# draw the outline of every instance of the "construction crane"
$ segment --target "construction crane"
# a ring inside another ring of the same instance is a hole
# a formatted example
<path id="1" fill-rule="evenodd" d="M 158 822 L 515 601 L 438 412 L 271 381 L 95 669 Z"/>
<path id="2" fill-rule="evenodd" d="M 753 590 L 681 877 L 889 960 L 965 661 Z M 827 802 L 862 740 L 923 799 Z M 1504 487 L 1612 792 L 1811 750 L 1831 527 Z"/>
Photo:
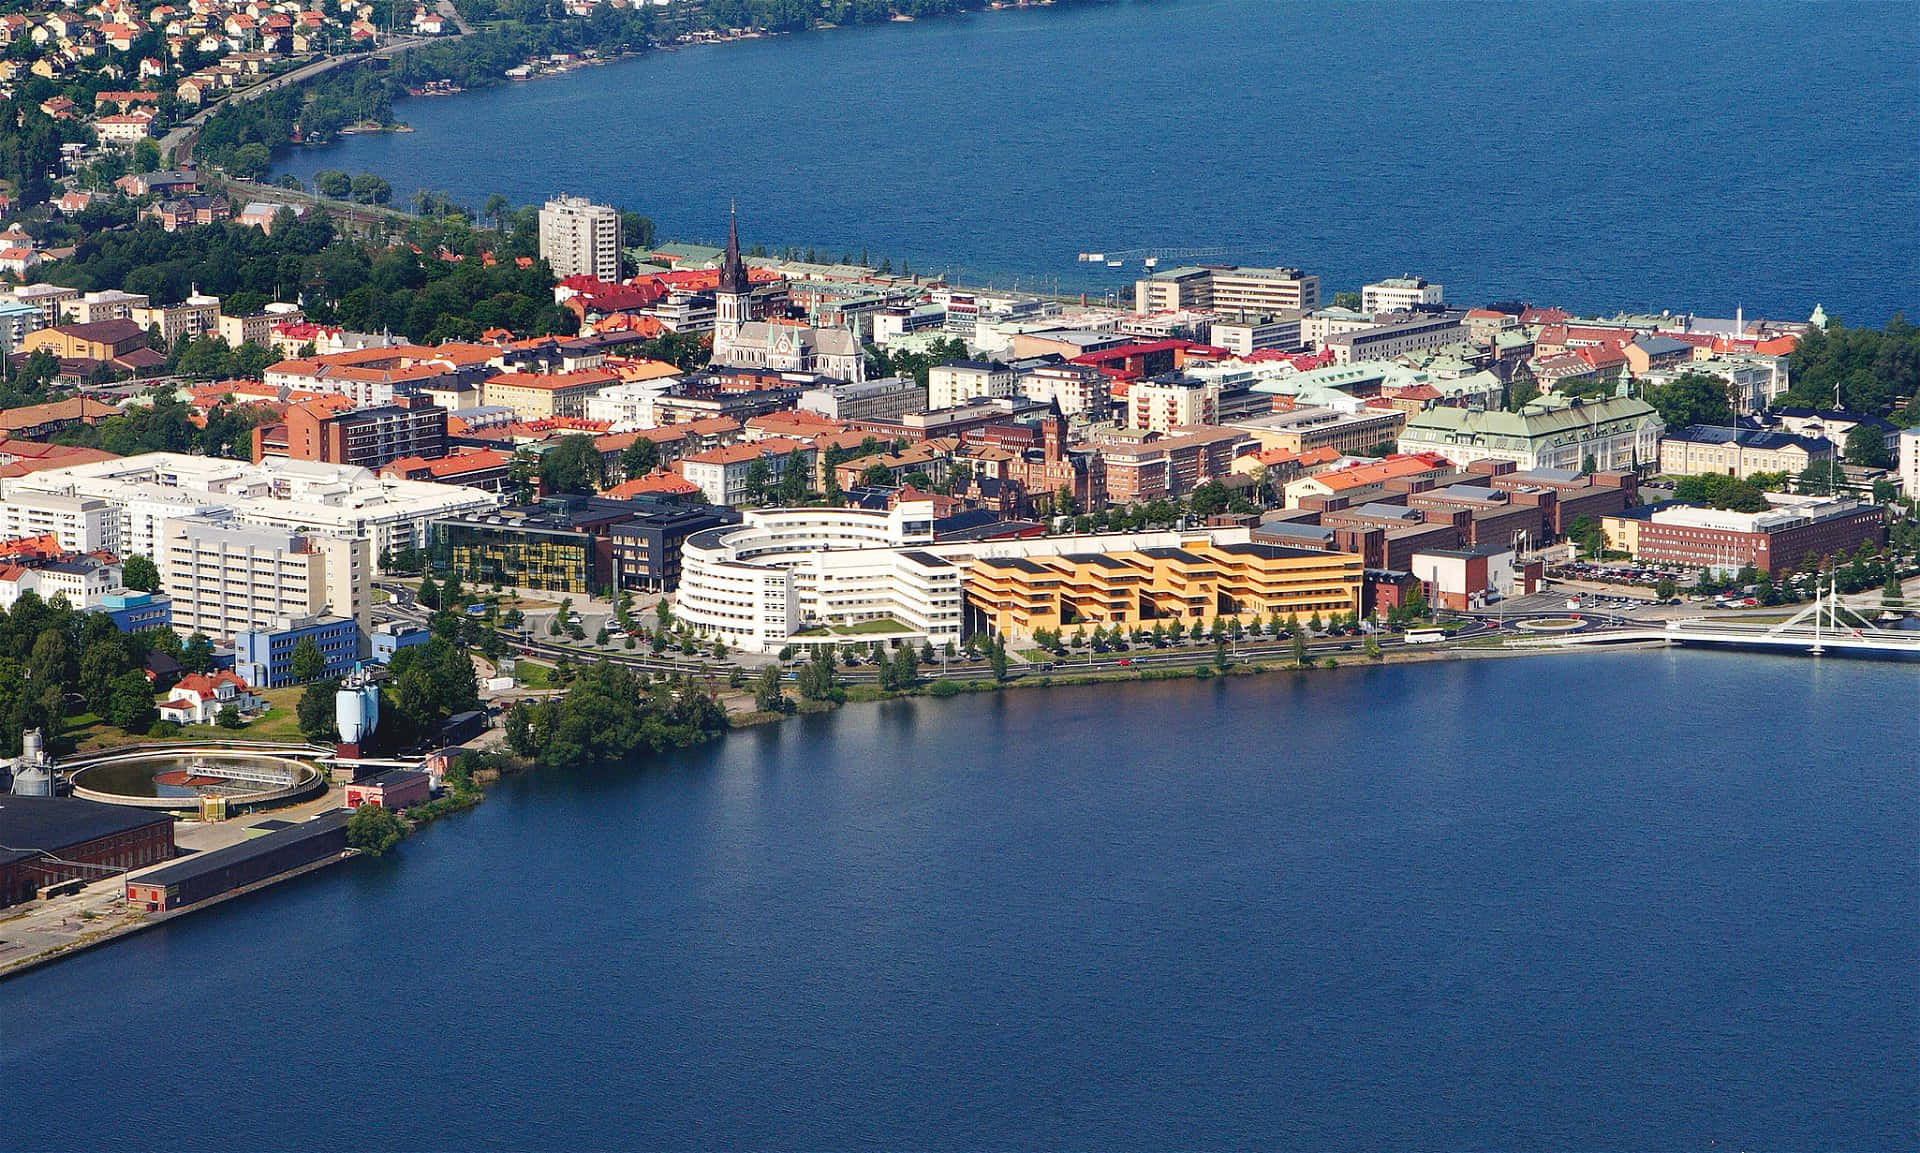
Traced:
<path id="1" fill-rule="evenodd" d="M 1180 261 L 1221 257 L 1228 254 L 1228 249 L 1216 247 L 1201 248 L 1139 248 L 1107 252 L 1082 252 L 1077 255 L 1077 261 L 1088 263 L 1103 264 L 1110 268 L 1121 268 L 1134 259 L 1140 260 L 1144 268 L 1150 270 L 1156 268 L 1162 260 Z"/>

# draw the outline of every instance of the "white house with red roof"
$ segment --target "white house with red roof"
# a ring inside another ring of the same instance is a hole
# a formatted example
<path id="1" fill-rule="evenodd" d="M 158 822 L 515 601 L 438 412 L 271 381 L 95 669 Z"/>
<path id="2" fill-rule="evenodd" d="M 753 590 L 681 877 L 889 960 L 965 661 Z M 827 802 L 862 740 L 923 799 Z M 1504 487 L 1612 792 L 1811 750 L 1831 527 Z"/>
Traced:
<path id="1" fill-rule="evenodd" d="M 220 671 L 215 673 L 185 675 L 171 690 L 167 701 L 157 707 L 162 718 L 181 725 L 214 723 L 220 711 L 231 704 L 244 716 L 261 710 L 262 699 L 253 693 L 245 681 L 233 673 Z"/>

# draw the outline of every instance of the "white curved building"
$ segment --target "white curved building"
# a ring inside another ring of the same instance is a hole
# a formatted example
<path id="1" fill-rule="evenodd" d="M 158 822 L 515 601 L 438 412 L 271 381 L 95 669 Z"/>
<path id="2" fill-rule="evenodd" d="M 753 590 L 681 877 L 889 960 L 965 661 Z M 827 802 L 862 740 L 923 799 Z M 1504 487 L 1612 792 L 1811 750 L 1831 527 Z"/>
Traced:
<path id="1" fill-rule="evenodd" d="M 893 619 L 916 639 L 923 637 L 937 646 L 961 638 L 964 604 L 961 565 L 917 548 L 933 542 L 933 509 L 930 502 L 908 502 L 888 511 L 824 508 L 794 508 L 747 511 L 740 525 L 708 529 L 686 538 L 675 614 L 686 624 L 748 652 L 782 648 L 803 630 Z"/>

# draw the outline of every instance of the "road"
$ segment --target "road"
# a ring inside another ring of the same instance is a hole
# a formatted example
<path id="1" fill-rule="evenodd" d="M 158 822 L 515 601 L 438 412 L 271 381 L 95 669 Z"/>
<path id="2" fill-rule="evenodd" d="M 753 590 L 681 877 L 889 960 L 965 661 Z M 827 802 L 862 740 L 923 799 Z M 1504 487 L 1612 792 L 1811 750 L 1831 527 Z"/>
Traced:
<path id="1" fill-rule="evenodd" d="M 439 38 L 404 36 L 394 38 L 387 44 L 372 51 L 325 57 L 244 88 L 237 89 L 209 104 L 166 134 L 160 141 L 160 153 L 170 166 L 177 167 L 192 159 L 192 142 L 210 117 L 228 103 L 243 103 L 292 85 L 298 84 L 336 69 L 370 59 L 391 57 Z M 456 12 L 454 19 L 461 35 L 468 34 L 470 30 Z M 445 16 L 454 8 L 448 0 L 440 0 L 439 10 Z"/>

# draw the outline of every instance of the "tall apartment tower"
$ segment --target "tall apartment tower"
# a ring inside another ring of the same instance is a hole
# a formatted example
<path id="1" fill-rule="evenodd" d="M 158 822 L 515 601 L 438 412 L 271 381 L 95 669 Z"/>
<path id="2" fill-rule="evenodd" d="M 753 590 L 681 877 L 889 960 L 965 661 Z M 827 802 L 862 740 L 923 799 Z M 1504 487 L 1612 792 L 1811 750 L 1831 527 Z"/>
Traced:
<path id="1" fill-rule="evenodd" d="M 609 283 L 619 282 L 620 234 L 618 212 L 610 206 L 594 204 L 582 197 L 560 196 L 546 202 L 539 214 L 539 255 L 549 263 L 558 278 L 584 274 Z"/>

